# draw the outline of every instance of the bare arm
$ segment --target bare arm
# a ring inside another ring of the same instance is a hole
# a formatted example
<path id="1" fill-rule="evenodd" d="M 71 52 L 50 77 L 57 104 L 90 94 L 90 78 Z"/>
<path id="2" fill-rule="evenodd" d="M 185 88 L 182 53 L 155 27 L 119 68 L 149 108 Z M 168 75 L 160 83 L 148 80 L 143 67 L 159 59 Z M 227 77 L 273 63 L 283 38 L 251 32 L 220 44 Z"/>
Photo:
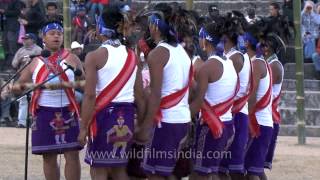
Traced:
<path id="1" fill-rule="evenodd" d="M 163 75 L 163 69 L 169 58 L 169 51 L 163 47 L 159 47 L 155 49 L 148 55 L 148 63 L 150 74 L 150 80 L 151 78 L 150 87 L 150 94 L 147 100 L 147 104 L 146 105 L 147 109 L 145 118 L 144 119 L 144 124 L 147 128 L 152 126 L 154 121 L 154 118 L 159 108 L 161 100 L 161 94 Z"/>
<path id="2" fill-rule="evenodd" d="M 99 50 L 92 52 L 87 55 L 85 60 L 86 72 L 85 79 L 86 81 L 84 89 L 84 95 L 81 112 L 81 120 L 82 118 L 80 125 L 81 130 L 85 131 L 86 132 L 89 126 L 91 120 L 93 116 L 95 104 L 96 94 L 95 87 L 96 89 L 97 77 L 97 59 L 99 58 L 99 54 L 96 52 Z"/>
<path id="3" fill-rule="evenodd" d="M 204 65 L 200 70 L 198 74 L 197 75 L 197 83 L 195 92 L 193 100 L 191 102 L 189 107 L 191 112 L 191 117 L 194 117 L 201 107 L 202 104 L 204 99 L 205 94 L 207 90 L 208 84 L 208 76 L 207 72 L 205 72 L 206 67 Z"/>
<path id="4" fill-rule="evenodd" d="M 145 111 L 145 104 L 143 88 L 142 73 L 142 66 L 139 65 L 137 61 L 138 67 L 134 88 L 134 93 L 135 103 L 137 106 L 137 114 L 138 124 L 141 124 L 143 120 Z M 137 59 L 138 61 L 138 58 Z"/>
<path id="5" fill-rule="evenodd" d="M 197 81 L 196 93 L 194 98 L 190 105 L 190 109 L 192 117 L 194 117 L 201 107 L 204 101 L 204 99 L 206 92 L 208 88 L 208 84 L 216 81 L 219 80 L 222 75 L 223 71 L 223 66 L 220 61 L 214 60 L 209 60 L 203 64 L 198 73 L 197 78 L 196 77 Z"/>
<path id="6" fill-rule="evenodd" d="M 257 91 L 258 87 L 259 87 L 260 79 L 266 75 L 267 71 L 264 62 L 263 62 L 259 60 L 256 60 L 252 62 L 253 70 L 253 87 L 252 92 L 249 98 L 248 102 L 248 106 L 249 112 L 253 112 L 252 111 L 256 103 L 257 93 L 256 95 Z"/>
<path id="7" fill-rule="evenodd" d="M 68 57 L 68 62 L 72 67 L 73 65 L 73 68 L 81 70 L 82 73 L 81 76 L 77 76 L 76 79 L 77 80 L 83 80 L 85 79 L 84 70 L 81 62 L 79 58 L 75 55 L 71 53 L 70 54 Z"/>
<path id="8" fill-rule="evenodd" d="M 272 80 L 273 80 L 272 84 L 280 84 L 282 80 L 282 74 L 283 74 L 280 62 L 274 61 L 276 62 L 271 63 L 270 65 L 272 72 Z"/>
<path id="9" fill-rule="evenodd" d="M 237 53 L 233 55 L 229 58 L 232 60 L 232 61 L 236 71 L 238 73 L 242 70 L 244 62 L 243 56 L 239 53 Z"/>

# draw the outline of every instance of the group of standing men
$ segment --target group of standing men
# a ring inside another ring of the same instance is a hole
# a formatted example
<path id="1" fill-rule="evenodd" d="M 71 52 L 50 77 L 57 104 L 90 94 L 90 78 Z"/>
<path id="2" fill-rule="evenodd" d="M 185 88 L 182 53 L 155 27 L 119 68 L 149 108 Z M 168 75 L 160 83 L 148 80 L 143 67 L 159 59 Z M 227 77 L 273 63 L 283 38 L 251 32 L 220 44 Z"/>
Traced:
<path id="1" fill-rule="evenodd" d="M 102 43 L 100 47 L 86 56 L 84 69 L 77 57 L 61 47 L 63 40 L 63 27 L 57 22 L 49 22 L 42 28 L 44 47 L 52 53 L 48 58 L 38 57 L 23 71 L 17 84 L 12 89 L 17 93 L 24 91 L 26 82 L 40 83 L 54 75 L 61 74 L 48 83 L 70 82 L 85 79 L 81 109 L 75 97 L 75 90 L 69 87 L 53 90 L 43 89 L 34 91 L 30 105 L 30 109 L 33 117 L 32 127 L 32 153 L 43 155 L 43 168 L 46 179 L 59 179 L 59 167 L 57 163 L 57 154 L 64 154 L 66 160 L 65 173 L 66 179 L 80 179 L 80 168 L 79 151 L 87 144 L 85 162 L 91 166 L 90 172 L 92 179 L 129 179 L 127 169 L 137 168 L 143 172 L 149 180 L 174 178 L 177 167 L 178 156 L 168 156 L 160 157 L 145 155 L 137 167 L 127 166 L 130 157 L 126 156 L 131 149 L 133 142 L 144 145 L 144 153 L 155 154 L 159 152 L 179 154 L 185 144 L 190 144 L 189 148 L 203 156 L 191 157 L 192 167 L 189 179 L 266 179 L 264 168 L 271 168 L 274 150 L 279 128 L 280 116 L 277 108 L 283 79 L 283 67 L 276 55 L 282 41 L 275 33 L 263 31 L 258 24 L 246 24 L 238 13 L 204 22 L 199 28 L 190 28 L 190 22 L 176 17 L 188 14 L 186 10 L 181 10 L 179 15 L 167 4 L 161 3 L 154 6 L 152 10 L 139 14 L 140 24 L 133 23 L 121 7 L 116 5 L 108 5 L 97 21 L 97 32 Z M 143 29 L 143 22 L 149 26 L 138 43 L 130 46 L 125 45 L 123 39 L 129 39 L 137 29 Z M 222 153 L 229 150 L 231 157 L 208 158 L 209 151 Z M 84 75 L 76 77 L 65 63 L 83 71 Z M 238 51 L 239 37 L 243 38 L 246 52 Z M 193 52 L 196 43 L 203 53 L 202 59 Z M 144 54 L 145 62 L 141 62 L 140 54 Z M 192 32 L 197 29 L 196 41 Z M 194 123 L 194 131 L 189 130 Z M 147 73 L 142 73 L 147 66 Z"/>

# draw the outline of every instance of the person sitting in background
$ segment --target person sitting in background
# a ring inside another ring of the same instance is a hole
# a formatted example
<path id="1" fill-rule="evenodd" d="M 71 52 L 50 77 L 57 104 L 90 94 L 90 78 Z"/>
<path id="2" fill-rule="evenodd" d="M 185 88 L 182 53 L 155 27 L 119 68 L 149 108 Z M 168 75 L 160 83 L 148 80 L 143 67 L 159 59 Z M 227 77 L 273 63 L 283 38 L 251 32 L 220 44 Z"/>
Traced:
<path id="1" fill-rule="evenodd" d="M 78 57 L 82 63 L 83 61 L 84 63 L 85 55 L 83 52 L 84 45 L 83 44 L 79 44 L 77 41 L 73 41 L 71 44 L 71 52 L 77 56 L 78 56 Z"/>
<path id="2" fill-rule="evenodd" d="M 59 14 L 58 13 L 58 8 L 56 3 L 54 2 L 48 2 L 46 6 L 47 15 L 46 16 L 46 21 L 57 21 L 61 23 L 62 25 L 63 23 L 63 16 Z"/>
<path id="3" fill-rule="evenodd" d="M 311 1 L 306 1 L 305 4 L 304 8 L 301 13 L 301 25 L 302 29 L 301 30 L 303 39 L 303 43 L 304 59 L 307 60 L 312 58 L 312 55 L 315 51 L 315 39 L 318 37 L 319 33 L 320 16 L 314 12 L 314 3 Z"/>
<path id="4" fill-rule="evenodd" d="M 317 79 L 320 79 L 320 38 L 316 39 L 316 50 L 314 54 L 313 52 L 312 59 L 312 60 L 315 66 L 316 72 L 317 73 L 316 76 Z"/>

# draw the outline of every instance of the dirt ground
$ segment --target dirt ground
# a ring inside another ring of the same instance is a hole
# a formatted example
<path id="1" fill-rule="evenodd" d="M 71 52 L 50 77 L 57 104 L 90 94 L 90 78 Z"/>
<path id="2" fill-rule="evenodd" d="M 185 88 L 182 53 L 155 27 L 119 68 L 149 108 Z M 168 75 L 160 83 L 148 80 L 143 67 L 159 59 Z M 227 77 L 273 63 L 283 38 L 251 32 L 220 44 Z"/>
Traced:
<path id="1" fill-rule="evenodd" d="M 267 174 L 270 180 L 320 180 L 320 138 L 307 138 L 307 145 L 303 146 L 297 145 L 297 137 L 280 137 L 276 153 L 276 157 L 273 165 L 273 169 L 271 172 L 267 171 Z M 20 180 L 24 179 L 24 157 L 25 135 L 25 129 L 7 128 L 0 128 L 0 180 Z M 44 178 L 42 171 L 42 164 L 41 157 L 29 154 L 29 172 L 28 179 L 33 180 L 43 180 Z M 83 156 L 84 152 L 82 151 L 81 155 L 82 167 L 82 179 L 89 179 L 89 168 L 83 161 Z M 63 179 L 63 169 L 64 159 L 62 155 L 59 159 L 61 166 L 61 179 Z"/>

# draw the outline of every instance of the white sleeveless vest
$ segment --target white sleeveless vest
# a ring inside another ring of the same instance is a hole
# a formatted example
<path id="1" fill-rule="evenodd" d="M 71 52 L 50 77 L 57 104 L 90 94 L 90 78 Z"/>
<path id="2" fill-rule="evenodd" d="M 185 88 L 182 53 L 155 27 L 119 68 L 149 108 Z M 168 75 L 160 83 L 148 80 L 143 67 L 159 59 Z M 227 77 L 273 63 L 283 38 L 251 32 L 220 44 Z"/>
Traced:
<path id="1" fill-rule="evenodd" d="M 255 113 L 259 125 L 271 127 L 273 127 L 272 112 L 272 99 L 267 106 L 267 107 Z M 264 95 L 265 95 L 268 89 L 271 82 L 270 81 L 270 75 L 268 69 L 267 72 L 266 76 L 262 79 L 260 79 L 259 85 L 257 89 L 256 96 L 257 103 Z M 258 58 L 253 57 L 252 59 L 253 61 L 256 60 L 262 61 L 267 65 L 265 61 L 265 60 Z"/>
<path id="2" fill-rule="evenodd" d="M 241 70 L 238 74 L 240 82 L 240 86 L 239 91 L 236 96 L 236 99 L 238 99 L 246 95 L 247 91 L 249 87 L 248 88 L 248 83 L 250 79 L 250 70 L 251 72 L 250 65 L 250 59 L 248 55 L 247 54 L 243 54 L 239 51 L 235 50 L 233 51 L 231 51 L 226 54 L 226 57 L 229 58 L 234 55 L 234 54 L 239 53 L 243 56 L 244 60 L 242 69 Z M 248 115 L 248 101 L 243 108 L 239 111 L 241 112 L 247 115 Z"/>
<path id="3" fill-rule="evenodd" d="M 53 90 L 43 89 L 39 98 L 38 103 L 39 106 L 52 107 L 64 107 L 69 105 L 70 103 L 64 89 Z M 37 75 L 38 74 L 40 69 L 44 63 L 43 61 L 37 58 L 36 60 L 38 61 L 37 65 L 32 75 L 32 79 L 33 83 L 35 83 Z M 72 82 L 75 80 L 74 77 L 74 72 L 70 69 L 65 72 L 68 77 L 69 81 Z M 46 83 L 51 84 L 56 84 L 61 82 L 58 76 Z M 67 67 L 67 66 L 63 63 L 67 61 L 63 60 L 60 62 L 60 66 L 64 69 L 68 68 Z M 48 77 L 48 79 L 54 75 L 51 72 Z"/>
<path id="4" fill-rule="evenodd" d="M 98 79 L 96 87 L 96 96 L 98 96 L 102 90 L 110 84 L 116 77 L 122 69 L 126 61 L 128 54 L 125 46 L 123 45 L 118 46 L 120 47 L 114 47 L 110 45 L 105 44 L 105 45 L 100 46 L 107 49 L 108 51 L 108 58 L 106 63 L 102 68 L 97 71 L 97 79 Z M 124 102 L 133 103 L 134 101 L 134 86 L 136 77 L 137 67 L 136 67 L 133 73 L 127 82 L 117 95 L 112 101 L 113 102 Z"/>
<path id="5" fill-rule="evenodd" d="M 208 84 L 208 88 L 206 94 L 205 93 L 205 98 L 209 103 L 212 106 L 220 103 L 225 101 L 235 94 L 234 93 L 237 83 L 237 74 L 235 69 L 231 60 L 229 59 L 224 60 L 218 56 L 212 56 L 208 58 L 209 61 L 212 57 L 213 58 L 217 60 L 223 64 L 223 73 L 220 79 L 215 82 L 211 83 Z M 231 121 L 232 119 L 231 107 L 224 115 L 220 116 L 220 118 L 222 122 Z"/>
<path id="6" fill-rule="evenodd" d="M 279 63 L 281 66 L 282 71 L 282 75 L 281 82 L 278 84 L 273 84 L 272 89 L 272 94 L 273 98 L 275 98 L 280 94 L 283 81 L 284 74 L 284 70 L 283 66 L 280 61 L 276 58 L 275 58 L 268 62 L 271 66 L 272 63 Z"/>
<path id="7" fill-rule="evenodd" d="M 161 43 L 157 46 L 165 47 L 164 48 L 168 49 L 170 54 L 169 59 L 163 70 L 163 76 L 161 94 L 161 98 L 180 90 L 186 86 L 189 80 L 189 76 L 190 70 L 191 60 L 188 55 L 184 49 L 181 45 L 177 45 L 177 47 L 174 47 L 166 43 Z M 188 100 L 189 94 L 189 90 L 188 90 L 182 100 L 175 106 L 171 108 L 162 110 L 162 116 L 163 114 L 162 122 L 169 123 L 186 123 L 191 121 L 191 117 L 190 113 Z"/>

